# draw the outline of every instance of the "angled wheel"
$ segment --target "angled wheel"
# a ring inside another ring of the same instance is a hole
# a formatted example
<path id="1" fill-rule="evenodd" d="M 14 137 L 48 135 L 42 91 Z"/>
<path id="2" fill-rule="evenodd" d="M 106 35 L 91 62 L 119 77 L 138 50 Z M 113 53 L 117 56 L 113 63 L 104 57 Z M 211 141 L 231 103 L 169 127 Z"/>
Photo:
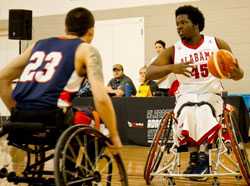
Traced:
<path id="1" fill-rule="evenodd" d="M 248 159 L 248 155 L 246 149 L 245 150 L 243 139 L 241 135 L 240 131 L 238 127 L 236 118 L 235 111 L 231 110 L 231 111 L 226 110 L 224 114 L 225 123 L 228 129 L 229 134 L 231 139 L 232 145 L 232 149 L 239 164 L 239 166 L 243 176 L 245 179 L 248 185 L 250 185 L 250 163 Z"/>
<path id="2" fill-rule="evenodd" d="M 151 182 L 153 178 L 154 177 L 150 174 L 153 172 L 157 170 L 159 166 L 163 156 L 163 154 L 167 149 L 170 145 L 168 143 L 169 140 L 171 135 L 172 128 L 172 124 L 174 119 L 173 114 L 172 112 L 167 112 L 163 117 L 157 130 L 154 136 L 153 142 L 152 142 L 147 159 L 144 170 L 144 178 L 147 184 L 149 185 Z"/>
<path id="3" fill-rule="evenodd" d="M 77 126 L 73 126 L 68 129 L 62 134 L 57 143 L 55 151 L 54 165 L 55 171 L 55 181 L 57 186 L 80 186 L 84 185 L 89 186 L 95 185 L 110 186 L 114 185 L 121 186 L 127 186 L 128 184 L 127 176 L 125 168 L 123 163 L 119 154 L 113 155 L 107 147 L 107 145 L 111 143 L 110 140 L 98 131 L 94 129 L 89 127 Z"/>
<path id="4" fill-rule="evenodd" d="M 65 185 L 62 179 L 61 178 L 60 165 L 61 161 L 60 157 L 61 157 L 60 153 L 57 153 L 61 150 L 62 151 L 65 144 L 70 135 L 81 126 L 75 125 L 71 127 L 70 127 L 63 132 L 58 140 L 58 141 L 56 145 L 54 159 L 54 170 L 55 180 L 56 186 L 63 185 L 61 186 Z"/>

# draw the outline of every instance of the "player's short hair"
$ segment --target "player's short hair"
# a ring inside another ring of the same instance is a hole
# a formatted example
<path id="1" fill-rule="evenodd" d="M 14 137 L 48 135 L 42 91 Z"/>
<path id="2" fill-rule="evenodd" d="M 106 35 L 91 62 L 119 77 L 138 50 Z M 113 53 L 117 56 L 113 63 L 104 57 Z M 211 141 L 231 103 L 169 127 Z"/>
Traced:
<path id="1" fill-rule="evenodd" d="M 90 28 L 94 27 L 95 21 L 93 14 L 87 9 L 82 7 L 78 7 L 71 10 L 67 13 L 65 21 L 65 25 L 67 30 L 67 32 L 74 34 L 80 37 L 86 34 L 87 30 Z"/>
<path id="2" fill-rule="evenodd" d="M 182 6 L 176 9 L 175 14 L 176 18 L 178 15 L 182 15 L 184 14 L 188 15 L 188 17 L 192 22 L 193 24 L 198 25 L 200 33 L 204 28 L 205 24 L 205 19 L 202 12 L 196 7 L 194 7 L 190 5 L 185 5 L 183 6 Z"/>
<path id="3" fill-rule="evenodd" d="M 162 45 L 163 49 L 164 48 L 166 47 L 166 43 L 165 42 L 161 40 L 157 40 L 155 43 L 155 45 L 158 44 Z"/>

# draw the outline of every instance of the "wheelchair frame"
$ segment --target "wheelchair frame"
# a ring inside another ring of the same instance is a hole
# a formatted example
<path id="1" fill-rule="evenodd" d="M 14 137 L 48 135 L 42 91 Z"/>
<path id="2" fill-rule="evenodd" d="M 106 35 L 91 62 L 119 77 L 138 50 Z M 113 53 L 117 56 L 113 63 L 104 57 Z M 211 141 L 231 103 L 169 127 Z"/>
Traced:
<path id="1" fill-rule="evenodd" d="M 167 179 L 167 182 L 169 186 L 175 185 L 175 178 L 189 178 L 195 180 L 202 178 L 205 179 L 209 177 L 213 178 L 212 185 L 216 186 L 219 185 L 218 177 L 225 176 L 235 176 L 238 180 L 243 176 L 249 186 L 250 184 L 250 166 L 240 133 L 238 127 L 235 122 L 234 111 L 231 109 L 225 108 L 223 116 L 221 121 L 225 126 L 230 136 L 231 140 L 233 153 L 230 153 L 230 150 L 227 148 L 222 139 L 222 130 L 219 131 L 218 135 L 217 144 L 213 144 L 209 149 L 209 164 L 210 174 L 205 174 L 201 175 L 197 174 L 184 174 L 180 172 L 181 163 L 180 162 L 180 153 L 188 149 L 183 147 L 178 144 L 177 136 L 173 135 L 173 143 L 169 143 L 170 136 L 171 132 L 175 133 L 174 128 L 172 126 L 174 122 L 177 122 L 174 116 L 173 112 L 166 113 L 161 121 L 159 126 L 156 132 L 152 143 L 150 149 L 145 166 L 144 173 L 144 178 L 147 184 L 150 185 L 154 177 L 160 176 Z M 222 157 L 225 157 L 231 164 L 232 168 L 225 165 L 222 160 Z M 212 152 L 217 151 L 215 160 L 212 159 Z M 234 153 L 237 162 L 232 159 Z M 217 146 L 216 150 L 213 146 Z"/>
<path id="2" fill-rule="evenodd" d="M 9 172 L 7 165 L 0 169 L 0 179 L 7 179 L 7 181 L 15 184 L 22 183 L 26 183 L 30 186 L 39 186 L 43 185 L 50 186 L 86 185 L 87 186 L 97 185 L 110 186 L 115 185 L 128 186 L 128 180 L 125 167 L 119 154 L 113 154 L 109 150 L 108 145 L 113 143 L 109 139 L 96 129 L 88 126 L 81 125 L 74 125 L 69 127 L 58 135 L 59 138 L 53 141 L 45 140 L 48 136 L 56 138 L 57 135 L 54 132 L 62 129 L 53 128 L 53 131 L 42 123 L 12 122 L 9 121 L 3 124 L 3 129 L 8 133 L 8 144 L 26 152 L 27 156 L 26 165 L 20 176 L 14 171 Z M 24 139 L 20 138 L 15 139 L 15 131 L 20 133 L 29 131 L 30 136 Z M 54 159 L 54 170 L 45 170 L 45 162 Z M 91 152 L 96 155 L 90 157 Z M 91 138 L 91 142 L 85 140 Z"/>

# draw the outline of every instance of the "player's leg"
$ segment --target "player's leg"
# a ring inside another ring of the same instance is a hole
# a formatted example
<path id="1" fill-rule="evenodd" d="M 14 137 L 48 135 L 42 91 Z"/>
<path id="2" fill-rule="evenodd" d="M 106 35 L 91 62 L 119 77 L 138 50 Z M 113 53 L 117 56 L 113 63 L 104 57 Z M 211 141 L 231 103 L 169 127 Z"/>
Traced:
<path id="1" fill-rule="evenodd" d="M 194 136 L 196 131 L 196 121 L 195 114 L 196 106 L 194 105 L 187 105 L 183 107 L 180 107 L 179 112 L 179 114 L 177 114 L 178 118 L 178 123 L 176 127 L 176 131 L 177 135 L 182 141 L 183 143 L 188 145 L 189 147 L 190 156 L 189 157 L 189 163 L 186 169 L 183 173 L 186 174 L 191 174 L 194 172 L 193 171 L 197 165 L 198 161 L 198 148 L 193 140 L 192 142 L 190 136 Z"/>

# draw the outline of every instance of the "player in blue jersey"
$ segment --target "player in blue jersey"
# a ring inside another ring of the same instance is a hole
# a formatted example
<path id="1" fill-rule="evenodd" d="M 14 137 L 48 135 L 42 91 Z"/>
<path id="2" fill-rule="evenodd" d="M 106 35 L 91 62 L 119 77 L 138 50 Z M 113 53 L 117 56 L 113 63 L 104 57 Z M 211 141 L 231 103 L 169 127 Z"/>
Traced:
<path id="1" fill-rule="evenodd" d="M 79 7 L 69 11 L 65 20 L 65 28 L 66 34 L 62 36 L 49 38 L 40 40 L 28 48 L 19 56 L 14 59 L 0 71 L 0 96 L 7 107 L 10 111 L 14 109 L 25 111 L 34 111 L 34 113 L 43 110 L 51 110 L 61 108 L 65 109 L 71 107 L 70 96 L 78 91 L 82 82 L 87 78 L 91 86 L 95 106 L 102 119 L 107 126 L 110 132 L 110 137 L 113 143 L 114 149 L 122 147 L 116 124 L 116 117 L 112 103 L 106 92 L 103 77 L 101 57 L 97 49 L 90 45 L 94 35 L 94 27 L 95 21 L 91 12 L 84 8 Z M 18 79 L 15 89 L 12 91 L 12 81 Z"/>

